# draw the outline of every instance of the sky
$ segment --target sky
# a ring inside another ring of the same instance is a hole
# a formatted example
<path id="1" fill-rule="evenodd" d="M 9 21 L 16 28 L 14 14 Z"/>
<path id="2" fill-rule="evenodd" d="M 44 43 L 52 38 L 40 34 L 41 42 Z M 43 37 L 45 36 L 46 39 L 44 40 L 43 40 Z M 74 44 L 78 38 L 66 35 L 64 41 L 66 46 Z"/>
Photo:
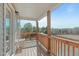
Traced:
<path id="1" fill-rule="evenodd" d="M 77 4 L 73 3 L 75 4 L 71 4 L 65 3 L 66 4 L 61 4 L 61 6 L 51 12 L 51 27 L 54 28 L 70 28 L 79 27 L 79 4 L 75 3 Z M 39 22 L 39 27 L 46 27 L 47 25 L 47 19 L 46 21 L 47 17 L 42 18 Z M 31 22 L 34 27 L 36 24 L 34 21 L 25 21 L 27 20 L 24 21 L 22 20 L 20 21 L 22 28 L 24 24 L 30 22 Z"/>

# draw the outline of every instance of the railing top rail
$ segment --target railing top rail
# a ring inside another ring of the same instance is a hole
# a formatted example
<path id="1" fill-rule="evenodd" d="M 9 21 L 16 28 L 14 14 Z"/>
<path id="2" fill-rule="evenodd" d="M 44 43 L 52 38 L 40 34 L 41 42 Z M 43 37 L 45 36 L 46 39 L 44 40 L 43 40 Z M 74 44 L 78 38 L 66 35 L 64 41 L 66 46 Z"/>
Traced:
<path id="1" fill-rule="evenodd" d="M 60 40 L 64 42 L 71 43 L 77 45 L 79 45 L 79 41 L 71 40 L 67 38 L 60 37 L 54 36 L 51 37 L 59 40 Z"/>

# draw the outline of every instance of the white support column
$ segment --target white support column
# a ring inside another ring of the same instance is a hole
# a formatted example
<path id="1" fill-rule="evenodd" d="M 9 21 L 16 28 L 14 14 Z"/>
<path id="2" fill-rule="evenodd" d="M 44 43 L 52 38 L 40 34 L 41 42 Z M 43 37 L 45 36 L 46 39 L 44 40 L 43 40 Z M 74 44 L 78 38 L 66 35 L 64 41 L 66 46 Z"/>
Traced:
<path id="1" fill-rule="evenodd" d="M 51 12 L 49 11 L 47 11 L 47 30 L 48 36 L 51 36 Z"/>
<path id="2" fill-rule="evenodd" d="M 5 6 L 6 4 L 4 2 L 3 7 L 3 56 L 7 55 L 6 54 L 6 46 L 5 48 L 6 44 L 5 41 L 6 43 L 6 33 L 5 35 L 6 31 L 5 21 L 6 17 L 6 7 Z"/>
<path id="3" fill-rule="evenodd" d="M 36 24 L 37 32 L 36 30 L 37 34 L 39 31 L 39 27 L 38 20 L 36 20 Z"/>
<path id="4" fill-rule="evenodd" d="M 39 27 L 38 20 L 36 20 L 36 25 L 37 31 L 36 29 L 37 36 L 36 40 L 37 38 L 37 55 L 40 56 L 41 56 L 41 52 L 38 44 L 38 41 L 39 37 L 38 39 L 39 34 L 38 36 L 39 32 Z"/>
<path id="5" fill-rule="evenodd" d="M 48 43 L 49 41 L 48 46 L 48 55 L 50 55 L 50 48 L 51 50 L 50 45 L 51 33 L 51 12 L 49 11 L 47 11 L 47 31 L 49 40 Z"/>
<path id="6" fill-rule="evenodd" d="M 10 55 L 14 54 L 13 53 L 13 44 L 14 42 L 13 39 L 14 41 L 13 36 L 13 19 L 14 21 L 13 16 L 13 10 L 11 10 L 10 17 L 11 18 L 10 21 Z"/>
<path id="7" fill-rule="evenodd" d="M 12 38 L 13 36 L 12 41 L 12 55 L 14 56 L 16 53 L 16 48 L 15 44 L 16 44 L 15 40 L 16 40 L 15 36 L 16 32 L 15 33 L 16 25 L 16 19 L 17 21 L 16 17 L 15 10 L 13 10 L 12 19 Z"/>
<path id="8" fill-rule="evenodd" d="M 17 11 L 15 11 L 17 20 L 16 19 L 16 23 L 17 29 L 16 27 L 17 30 L 15 36 L 16 34 L 16 44 L 17 42 L 16 47 L 16 53 L 23 51 L 22 50 L 20 47 L 19 43 L 20 37 L 20 27 L 17 25 L 20 25 L 20 17 Z"/>
<path id="9" fill-rule="evenodd" d="M 20 19 L 19 14 L 16 10 L 16 15 L 17 19 L 16 23 L 18 24 L 16 24 L 17 28 L 17 35 L 16 33 L 17 37 L 18 41 L 20 38 L 20 27 L 17 25 L 20 25 Z"/>

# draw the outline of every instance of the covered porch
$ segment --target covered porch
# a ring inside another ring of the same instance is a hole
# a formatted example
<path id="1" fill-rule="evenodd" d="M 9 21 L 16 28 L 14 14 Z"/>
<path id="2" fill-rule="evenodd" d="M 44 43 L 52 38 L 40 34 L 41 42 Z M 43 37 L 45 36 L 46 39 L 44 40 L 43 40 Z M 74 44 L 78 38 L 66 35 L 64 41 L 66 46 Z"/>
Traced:
<path id="1" fill-rule="evenodd" d="M 67 56 L 74 55 L 72 56 L 76 55 L 79 55 L 79 42 L 72 40 L 67 39 L 69 38 L 65 38 L 57 36 L 53 36 L 51 33 L 51 10 L 53 10 L 53 11 L 62 4 L 54 3 L 47 4 L 49 3 L 45 4 L 32 4 L 28 3 L 30 4 L 13 4 L 14 7 L 17 13 L 17 15 L 19 18 L 19 20 L 24 19 L 24 20 L 28 19 L 26 20 L 31 20 L 36 22 L 36 27 L 37 29 L 35 33 L 29 32 L 19 32 L 20 36 L 20 38 L 17 43 L 16 52 L 16 56 Z M 44 17 L 47 16 L 47 34 L 43 34 L 39 32 L 39 22 L 37 22 L 41 20 L 40 19 Z M 26 36 L 31 37 L 31 41 L 30 38 L 27 38 L 28 37 Z"/>
<path id="2" fill-rule="evenodd" d="M 13 4 L 14 8 L 16 9 L 17 15 L 21 21 L 21 19 L 27 20 L 31 20 L 36 22 L 36 27 L 37 29 L 35 33 L 29 32 L 24 32 L 26 33 L 22 32 L 24 33 L 20 32 L 21 37 L 20 35 L 20 40 L 19 38 L 17 45 L 18 43 L 18 46 L 16 50 L 17 54 L 16 52 L 16 55 L 22 55 L 23 54 L 24 56 L 24 52 L 26 56 L 27 55 L 36 55 L 34 56 L 38 55 L 36 56 L 46 55 L 50 55 L 50 43 L 51 29 L 51 11 L 56 9 L 56 8 L 60 6 L 60 4 L 54 3 L 55 4 L 50 3 L 42 4 L 44 3 L 36 4 L 28 3 L 30 4 Z M 39 22 L 37 22 L 41 20 L 39 19 L 42 19 L 44 17 L 47 16 L 47 34 L 44 35 L 43 33 L 44 37 L 39 37 L 41 38 L 38 37 L 42 34 L 39 33 Z M 31 37 L 31 39 L 31 41 L 30 38 L 26 38 L 27 36 Z M 23 48 L 26 46 L 26 47 L 24 50 Z M 25 52 L 22 51 L 26 51 L 26 54 Z M 35 44 L 34 45 L 34 46 L 31 45 Z M 28 42 L 29 40 L 29 43 L 26 42 Z M 20 52 L 19 54 L 17 53 Z M 32 37 L 30 36 L 34 36 Z M 34 39 L 32 38 L 34 37 Z M 25 40 L 22 40 L 23 39 Z M 39 40 L 40 39 L 40 42 Z M 44 41 L 41 41 L 42 40 Z M 29 46 L 30 45 L 32 46 Z"/>

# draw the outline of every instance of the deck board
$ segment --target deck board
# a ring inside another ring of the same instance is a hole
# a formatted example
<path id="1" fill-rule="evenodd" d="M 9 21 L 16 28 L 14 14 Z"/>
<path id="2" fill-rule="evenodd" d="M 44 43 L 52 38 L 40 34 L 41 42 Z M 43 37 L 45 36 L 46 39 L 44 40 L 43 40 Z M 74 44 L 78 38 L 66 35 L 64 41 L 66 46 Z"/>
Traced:
<path id="1" fill-rule="evenodd" d="M 30 48 L 22 49 L 22 52 L 15 55 L 18 56 L 37 56 L 37 47 L 34 47 Z"/>

